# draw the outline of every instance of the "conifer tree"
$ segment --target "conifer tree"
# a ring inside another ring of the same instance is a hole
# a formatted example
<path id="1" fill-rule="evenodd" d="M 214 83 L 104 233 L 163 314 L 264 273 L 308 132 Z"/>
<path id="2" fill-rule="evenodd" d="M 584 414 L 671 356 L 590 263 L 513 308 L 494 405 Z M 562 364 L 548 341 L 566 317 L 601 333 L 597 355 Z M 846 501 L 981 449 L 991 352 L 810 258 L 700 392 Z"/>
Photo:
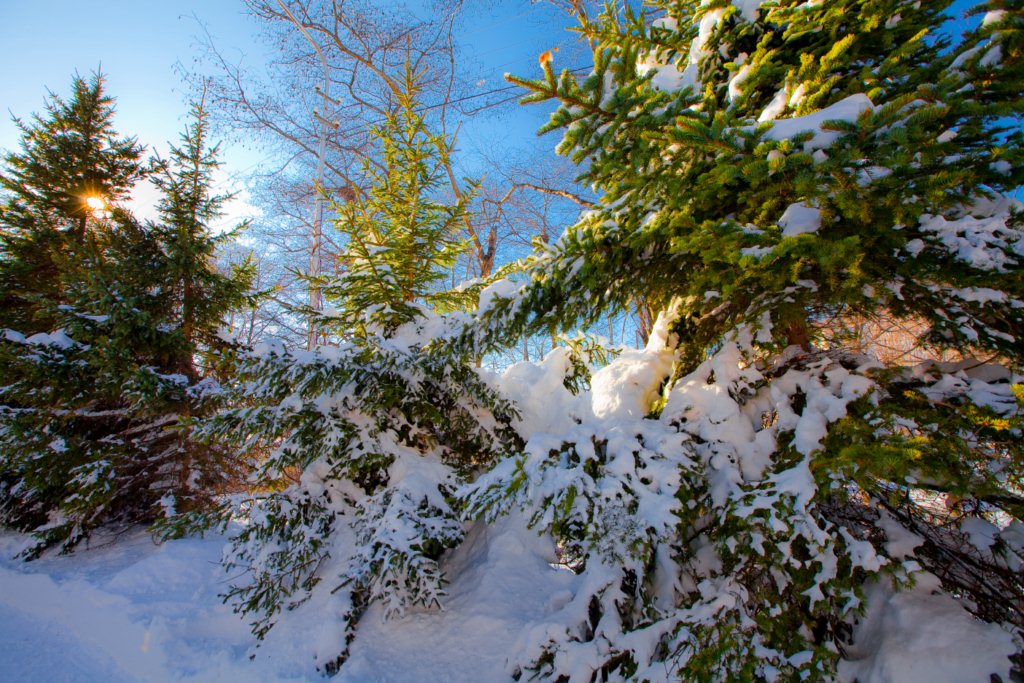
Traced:
<path id="1" fill-rule="evenodd" d="M 3 414 L 0 507 L 4 522 L 35 533 L 39 543 L 28 552 L 30 557 L 55 544 L 67 552 L 101 526 L 152 522 L 175 512 L 207 505 L 237 473 L 238 461 L 220 447 L 201 444 L 191 436 L 189 421 L 207 412 L 218 386 L 207 370 L 194 363 L 220 343 L 215 334 L 226 313 L 242 303 L 249 278 L 243 269 L 229 276 L 216 272 L 211 256 L 222 238 L 211 234 L 209 225 L 225 198 L 211 195 L 211 173 L 216 167 L 216 149 L 209 149 L 205 113 L 199 105 L 179 147 L 173 147 L 169 163 L 160 163 L 157 185 L 163 192 L 159 223 L 143 225 L 117 204 L 88 220 L 89 229 L 73 248 L 52 258 L 62 285 L 61 297 L 39 304 L 56 329 L 29 335 L 7 329 L 0 351 L 3 362 Z"/>
<path id="2" fill-rule="evenodd" d="M 1021 651 L 1023 550 L 1014 539 L 1024 514 L 1021 392 L 1024 234 L 1020 204 L 1006 195 L 1024 181 L 1020 130 L 1024 13 L 1018 0 L 982 3 L 982 25 L 953 47 L 941 34 L 947 3 L 904 0 L 649 1 L 641 9 L 611 3 L 599 18 L 582 17 L 582 30 L 594 46 L 594 72 L 582 81 L 543 62 L 542 80 L 511 79 L 532 91 L 527 100 L 561 102 L 546 129 L 565 131 L 559 151 L 586 165 L 583 178 L 603 193 L 600 204 L 528 264 L 529 284 L 481 308 L 481 327 L 465 336 L 478 349 L 527 331 L 586 322 L 638 295 L 665 309 L 646 351 L 615 360 L 595 383 L 592 418 L 567 435 L 556 453 L 547 434 L 481 478 L 468 490 L 470 510 L 486 517 L 525 507 L 539 530 L 553 534 L 582 577 L 570 603 L 520 637 L 512 673 L 544 680 L 819 680 L 834 677 L 840 658 L 855 659 L 858 645 L 850 636 L 868 586 L 905 587 L 927 568 L 977 616 L 1016 632 L 1016 641 L 997 629 L 1008 656 Z M 962 357 L 958 363 L 886 364 L 843 347 L 842 325 L 859 316 L 914 321 L 919 347 Z M 972 544 L 973 530 L 984 527 L 993 542 Z M 1006 681 L 1011 665 L 1007 658 L 990 671 Z"/>
<path id="3" fill-rule="evenodd" d="M 234 268 L 233 277 L 226 277 L 215 268 L 217 250 L 248 226 L 244 223 L 227 232 L 213 233 L 211 223 L 222 217 L 224 205 L 232 195 L 213 194 L 214 174 L 221 165 L 219 159 L 220 143 L 211 146 L 209 142 L 209 116 L 204 95 L 191 109 L 191 120 L 181 137 L 181 146 L 172 146 L 169 163 L 161 163 L 152 181 L 162 194 L 158 205 L 160 221 L 151 228 L 162 246 L 166 261 L 159 278 L 175 318 L 180 321 L 180 348 L 176 349 L 175 370 L 193 382 L 198 381 L 209 367 L 197 367 L 198 354 L 202 352 L 202 360 L 209 362 L 212 352 L 222 345 L 220 330 L 226 314 L 243 304 L 248 290 L 251 266 L 246 260 Z"/>
<path id="4" fill-rule="evenodd" d="M 335 331 L 337 342 L 311 351 L 295 350 L 277 342 L 264 343 L 240 357 L 240 373 L 231 387 L 239 407 L 217 416 L 205 429 L 210 436 L 271 453 L 255 477 L 259 488 L 273 492 L 240 502 L 249 522 L 234 538 L 227 569 L 247 568 L 246 581 L 234 584 L 227 594 L 238 610 L 254 616 L 253 631 L 261 639 L 292 609 L 327 610 L 319 641 L 309 644 L 319 668 L 334 673 L 344 661 L 361 615 L 375 604 L 389 618 L 414 606 L 435 607 L 443 600 L 444 577 L 438 561 L 442 553 L 460 542 L 465 533 L 454 494 L 472 473 L 518 443 L 510 426 L 512 408 L 485 384 L 466 353 L 452 351 L 442 342 L 465 318 L 444 316 L 468 294 L 445 290 L 440 284 L 464 245 L 454 238 L 468 199 L 445 204 L 440 191 L 452 142 L 431 132 L 418 110 L 418 76 L 407 64 L 403 91 L 385 122 L 372 132 L 380 147 L 379 164 L 366 161 L 364 172 L 373 185 L 337 208 L 337 229 L 348 237 L 342 276 L 321 283 L 332 309 L 316 326 Z M 236 510 L 227 505 L 216 512 L 182 517 L 178 531 L 227 522 Z"/>
<path id="5" fill-rule="evenodd" d="M 3 200 L 0 206 L 0 326 L 30 333 L 51 331 L 53 321 L 44 313 L 45 303 L 61 298 L 61 271 L 55 259 L 85 241 L 89 225 L 107 205 L 114 205 L 126 197 L 131 187 L 142 179 L 146 171 L 142 148 L 134 138 L 119 137 L 113 127 L 114 101 L 105 91 L 103 75 L 97 73 L 88 81 L 77 75 L 72 80 L 72 96 L 66 101 L 54 93 L 50 95 L 45 116 L 35 116 L 28 122 L 14 119 L 21 132 L 21 152 L 6 153 L 0 179 Z"/>
<path id="6" fill-rule="evenodd" d="M 397 112 L 391 113 L 383 125 L 370 130 L 380 145 L 380 166 L 364 159 L 362 172 L 369 188 L 365 193 L 335 207 L 339 216 L 336 225 L 348 242 L 342 265 L 344 276 L 326 284 L 325 296 L 336 304 L 336 309 L 325 323 L 344 333 L 367 334 L 369 330 L 387 334 L 421 316 L 424 310 L 442 312 L 468 308 L 476 290 L 453 290 L 443 285 L 456 261 L 466 252 L 466 245 L 458 238 L 460 225 L 474 196 L 463 192 L 451 205 L 437 198 L 445 183 L 445 166 L 451 155 L 453 141 L 429 132 L 422 115 L 414 110 L 418 88 L 412 73 L 408 71 Z"/>

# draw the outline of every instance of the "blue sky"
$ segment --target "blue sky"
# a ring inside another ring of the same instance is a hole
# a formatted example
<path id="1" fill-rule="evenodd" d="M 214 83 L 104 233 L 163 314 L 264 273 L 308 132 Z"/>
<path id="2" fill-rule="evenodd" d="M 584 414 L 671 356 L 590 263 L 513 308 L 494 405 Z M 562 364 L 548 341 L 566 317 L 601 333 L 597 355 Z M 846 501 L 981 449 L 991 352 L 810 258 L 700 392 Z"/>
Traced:
<path id="1" fill-rule="evenodd" d="M 165 155 L 168 140 L 176 141 L 186 117 L 188 92 L 176 64 L 188 69 L 203 68 L 193 60 L 197 50 L 197 36 L 206 28 L 219 48 L 250 65 L 259 65 L 264 58 L 263 48 L 255 38 L 259 27 L 245 12 L 242 0 L 98 0 L 89 4 L 80 0 L 0 0 L 0 41 L 8 57 L 0 85 L 0 149 L 15 150 L 20 136 L 9 115 L 25 117 L 42 110 L 48 89 L 65 96 L 75 70 L 84 75 L 101 68 L 107 79 L 108 92 L 117 99 L 116 127 L 124 134 L 136 135 L 143 144 Z M 465 53 L 481 91 L 508 86 L 501 78 L 506 70 L 531 76 L 538 69 L 536 57 L 550 47 L 573 40 L 563 29 L 567 18 L 547 4 L 470 0 L 465 17 Z M 547 115 L 536 108 L 525 108 L 465 131 L 465 146 L 489 147 L 531 137 Z M 235 145 L 225 148 L 224 186 L 233 186 L 227 177 L 253 167 L 261 159 L 261 152 Z"/>
<path id="2" fill-rule="evenodd" d="M 100 68 L 107 78 L 107 91 L 117 99 L 115 125 L 121 134 L 137 136 L 144 145 L 166 157 L 167 141 L 177 141 L 187 110 L 185 87 L 175 70 L 175 63 L 189 64 L 199 26 L 193 14 L 204 20 L 213 34 L 232 44 L 246 45 L 255 29 L 236 0 L 100 0 L 91 3 L 66 0 L 0 0 L 0 42 L 5 48 L 9 66 L 0 84 L 0 149 L 16 149 L 20 134 L 11 120 L 11 114 L 24 118 L 43 109 L 48 90 L 66 97 L 72 75 L 76 70 L 84 76 Z M 256 158 L 253 152 L 236 147 L 226 151 L 223 188 L 239 189 L 228 177 L 233 167 L 249 166 Z M 136 213 L 151 217 L 157 192 L 147 185 L 137 189 Z M 234 223 L 250 211 L 242 198 L 230 205 L 228 222 Z"/>
<path id="3" fill-rule="evenodd" d="M 220 48 L 250 64 L 260 64 L 264 50 L 254 37 L 259 27 L 246 15 L 241 0 L 99 0 L 89 3 L 78 0 L 0 0 L 0 41 L 7 55 L 4 77 L 0 81 L 0 149 L 15 149 L 19 135 L 7 112 L 24 117 L 41 110 L 48 88 L 59 94 L 66 93 L 72 72 L 88 73 L 99 68 L 107 75 L 108 91 L 117 98 L 117 127 L 125 134 L 137 135 L 141 142 L 164 154 L 167 140 L 177 140 L 187 109 L 187 92 L 174 65 L 195 68 L 196 38 L 204 25 Z M 468 0 L 464 29 L 465 53 L 481 91 L 506 86 L 501 74 L 509 71 L 528 76 L 538 73 L 537 56 L 546 49 L 562 44 L 563 50 L 556 54 L 556 67 L 586 66 L 584 58 L 565 49 L 573 39 L 564 29 L 568 18 L 545 2 Z M 542 107 L 518 108 L 498 118 L 490 117 L 464 131 L 462 145 L 469 149 L 512 149 L 526 143 L 547 115 Z M 225 150 L 225 172 L 234 175 L 251 167 L 260 160 L 260 152 L 235 146 Z M 953 10 L 958 15 L 975 0 L 956 0 Z M 967 26 L 959 20 L 953 26 Z"/>
<path id="4" fill-rule="evenodd" d="M 186 110 L 184 89 L 173 69 L 176 62 L 189 63 L 197 27 L 193 12 L 207 22 L 213 34 L 232 44 L 246 45 L 254 28 L 236 0 L 100 0 L 94 3 L 66 0 L 1 0 L 0 5 L 0 44 L 4 45 L 8 63 L 0 87 L 0 107 L 20 117 L 41 110 L 48 88 L 59 94 L 67 94 L 71 75 L 77 70 L 84 75 L 101 67 L 107 78 L 109 92 L 117 98 L 118 126 L 122 132 L 137 135 L 144 144 L 153 144 L 176 138 Z M 17 144 L 18 134 L 8 115 L 0 119 L 0 146 L 8 150 Z"/>
<path id="5" fill-rule="evenodd" d="M 48 88 L 58 93 L 66 92 L 71 75 L 76 70 L 84 74 L 101 67 L 107 76 L 110 93 L 118 98 L 118 124 L 124 132 L 135 134 L 148 145 L 176 138 L 186 110 L 184 89 L 174 67 L 177 62 L 192 68 L 199 22 L 204 23 L 219 45 L 251 62 L 261 60 L 261 48 L 254 39 L 258 26 L 245 13 L 241 0 L 99 0 L 89 3 L 78 0 L 0 0 L 0 41 L 7 55 L 4 78 L 0 80 L 0 108 L 22 117 L 41 109 Z M 467 16 L 467 52 L 481 63 L 483 88 L 503 87 L 501 74 L 506 71 L 528 74 L 537 69 L 536 56 L 546 48 L 572 40 L 563 29 L 565 19 L 542 3 L 470 1 Z M 17 144 L 18 134 L 8 115 L 0 115 L 0 148 L 10 149 Z M 531 126 L 544 117 L 529 115 L 511 124 L 498 127 L 495 134 L 519 133 L 521 125 Z M 957 0 L 952 9 L 958 14 L 975 0 Z"/>

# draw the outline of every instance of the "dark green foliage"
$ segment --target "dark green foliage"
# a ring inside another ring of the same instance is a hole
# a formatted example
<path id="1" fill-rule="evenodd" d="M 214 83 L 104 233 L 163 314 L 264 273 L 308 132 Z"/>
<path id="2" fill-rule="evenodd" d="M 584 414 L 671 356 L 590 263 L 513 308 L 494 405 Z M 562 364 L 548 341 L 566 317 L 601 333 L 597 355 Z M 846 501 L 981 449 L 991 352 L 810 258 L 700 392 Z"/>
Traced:
<path id="1" fill-rule="evenodd" d="M 116 203 L 128 189 L 104 184 L 106 210 L 97 210 L 71 225 L 82 230 L 48 260 L 59 276 L 60 296 L 44 290 L 35 292 L 36 319 L 49 321 L 52 332 L 6 330 L 1 346 L 3 411 L 0 505 L 4 522 L 35 533 L 40 543 L 30 551 L 32 556 L 57 543 L 67 552 L 99 526 L 150 522 L 178 512 L 205 507 L 240 475 L 241 463 L 221 446 L 197 442 L 190 422 L 210 411 L 218 386 L 207 363 L 195 364 L 223 344 L 216 334 L 225 314 L 243 302 L 249 275 L 243 270 L 229 276 L 217 273 L 212 260 L 219 239 L 208 228 L 224 198 L 210 195 L 211 172 L 218 164 L 206 141 L 207 122 L 201 106 L 168 163 L 157 163 L 158 187 L 163 191 L 159 223 L 143 225 Z M 110 99 L 102 96 L 98 78 L 94 90 L 77 89 L 69 110 L 84 108 L 79 98 L 106 103 L 100 119 L 109 133 Z M 47 215 L 47 200 L 33 194 L 35 215 Z M 60 121 L 61 110 L 54 109 L 53 118 Z M 39 226 L 27 223 L 26 234 Z"/>
<path id="2" fill-rule="evenodd" d="M 5 154 L 0 183 L 3 193 L 0 208 L 0 326 L 30 333 L 53 330 L 52 303 L 63 295 L 62 270 L 56 262 L 70 250 L 84 244 L 88 227 L 98 211 L 86 202 L 91 198 L 112 205 L 126 198 L 132 186 L 144 177 L 148 169 L 142 158 L 143 148 L 132 138 L 120 138 L 113 127 L 113 99 L 104 92 L 102 75 L 96 74 L 88 81 L 76 75 L 72 82 L 72 97 L 67 101 L 51 93 L 46 116 L 34 116 L 30 122 L 15 120 L 21 132 L 21 151 Z"/>

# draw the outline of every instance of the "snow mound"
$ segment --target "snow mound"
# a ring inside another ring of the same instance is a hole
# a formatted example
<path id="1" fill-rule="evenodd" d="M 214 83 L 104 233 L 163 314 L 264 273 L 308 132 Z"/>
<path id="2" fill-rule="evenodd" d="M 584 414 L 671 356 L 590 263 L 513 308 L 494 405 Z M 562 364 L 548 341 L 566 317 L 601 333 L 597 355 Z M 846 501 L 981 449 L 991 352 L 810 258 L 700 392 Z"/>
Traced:
<path id="1" fill-rule="evenodd" d="M 676 341 L 673 336 L 670 340 L 669 326 L 674 317 L 672 313 L 661 313 L 657 320 L 644 350 L 624 350 L 612 363 L 593 374 L 591 384 L 593 414 L 600 419 L 623 418 L 642 418 L 649 412 L 662 382 L 669 374 L 676 355 L 675 351 Z"/>
<path id="2" fill-rule="evenodd" d="M 966 681 L 988 681 L 992 672 L 1009 681 L 1010 657 L 1016 650 L 1012 635 L 996 626 L 976 620 L 951 597 L 941 592 L 938 579 L 931 574 L 920 573 L 913 588 L 894 593 L 890 587 L 880 583 L 871 587 L 867 596 L 868 610 L 854 633 L 854 647 L 849 650 L 847 660 L 840 662 L 839 679 L 840 683 L 962 683 Z"/>

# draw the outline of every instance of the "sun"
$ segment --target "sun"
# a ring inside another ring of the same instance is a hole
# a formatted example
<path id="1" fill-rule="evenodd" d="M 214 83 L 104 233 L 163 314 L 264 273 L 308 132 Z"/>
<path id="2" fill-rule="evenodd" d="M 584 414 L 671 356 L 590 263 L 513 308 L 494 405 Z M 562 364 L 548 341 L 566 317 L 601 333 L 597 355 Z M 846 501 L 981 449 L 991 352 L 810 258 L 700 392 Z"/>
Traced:
<path id="1" fill-rule="evenodd" d="M 106 210 L 106 203 L 101 197 L 95 196 L 86 196 L 84 199 L 86 205 L 91 212 L 95 214 L 100 214 Z"/>

